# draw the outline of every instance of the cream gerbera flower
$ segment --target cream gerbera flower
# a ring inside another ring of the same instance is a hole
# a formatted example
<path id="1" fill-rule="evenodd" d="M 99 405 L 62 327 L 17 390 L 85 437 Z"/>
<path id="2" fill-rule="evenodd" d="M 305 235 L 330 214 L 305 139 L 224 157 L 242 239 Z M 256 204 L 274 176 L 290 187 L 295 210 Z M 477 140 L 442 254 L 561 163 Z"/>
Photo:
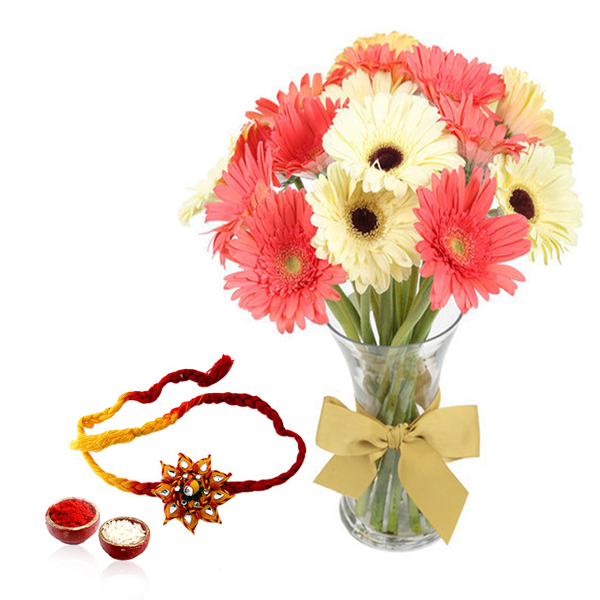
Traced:
<path id="1" fill-rule="evenodd" d="M 515 68 L 504 68 L 503 77 L 506 88 L 504 96 L 499 100 L 495 112 L 501 119 L 512 135 L 522 133 L 529 137 L 536 137 L 542 139 L 550 134 L 553 120 L 553 114 L 551 110 L 543 108 L 545 101 L 543 92 L 540 86 L 529 80 L 528 74 Z"/>
<path id="2" fill-rule="evenodd" d="M 354 42 L 353 47 L 356 48 L 360 46 L 365 48 L 377 44 L 381 45 L 388 44 L 391 50 L 393 50 L 399 53 L 418 43 L 418 41 L 413 37 L 407 34 L 402 34 L 396 31 L 393 31 L 385 34 L 379 33 L 366 37 L 360 37 Z"/>
<path id="3" fill-rule="evenodd" d="M 553 126 L 549 134 L 542 139 L 542 144 L 551 146 L 554 150 L 555 160 L 556 164 L 573 164 L 572 155 L 572 146 L 570 142 L 567 138 L 565 132 L 554 126 Z"/>
<path id="4" fill-rule="evenodd" d="M 228 162 L 228 158 L 221 158 L 213 169 L 210 170 L 206 178 L 200 182 L 192 189 L 196 192 L 184 202 L 179 211 L 179 220 L 184 225 L 189 225 L 191 217 L 203 211 L 207 203 L 219 200 L 214 193 L 214 189 L 222 180 L 222 172 L 227 169 Z"/>
<path id="5" fill-rule="evenodd" d="M 332 125 L 323 138 L 323 146 L 328 154 L 342 163 L 354 178 L 363 180 L 363 189 L 368 192 L 377 192 L 383 189 L 393 191 L 397 196 L 404 197 L 409 186 L 414 192 L 419 186 L 429 184 L 432 174 L 446 168 L 451 170 L 464 164 L 464 160 L 457 154 L 457 139 L 446 131 L 437 110 L 424 98 L 407 94 L 396 94 L 380 93 L 364 99 L 364 106 L 351 100 L 349 106 L 338 111 Z"/>
<path id="6" fill-rule="evenodd" d="M 351 99 L 364 105 L 364 99 L 369 96 L 374 96 L 379 93 L 403 93 L 414 94 L 418 89 L 417 84 L 411 81 L 406 81 L 402 83 L 394 82 L 390 71 L 378 71 L 372 76 L 364 70 L 359 70 L 345 78 L 339 85 L 335 84 L 327 85 L 320 97 L 324 100 L 329 97 L 334 103 L 338 99 L 343 107 L 346 100 Z"/>
<path id="7" fill-rule="evenodd" d="M 408 188 L 403 197 L 395 196 L 393 192 L 385 190 L 375 193 L 365 191 L 360 182 L 350 176 L 338 162 L 328 166 L 327 176 L 322 175 L 313 183 L 313 191 L 307 195 L 306 199 L 313 209 L 312 223 L 318 228 L 312 242 L 318 257 L 342 266 L 347 273 L 350 280 L 354 282 L 359 293 L 363 293 L 370 284 L 379 294 L 388 288 L 392 277 L 399 281 L 409 278 L 412 266 L 418 264 L 419 256 L 415 249 L 419 237 L 414 227 L 416 218 L 413 211 L 418 205 L 417 195 Z"/>
<path id="8" fill-rule="evenodd" d="M 496 198 L 505 213 L 519 213 L 526 217 L 530 226 L 529 236 L 532 242 L 531 259 L 543 258 L 546 265 L 554 255 L 559 260 L 566 246 L 576 245 L 577 238 L 574 229 L 580 226 L 582 213 L 578 197 L 572 190 L 574 179 L 569 165 L 556 163 L 552 146 L 529 145 L 521 155 L 518 163 L 511 156 L 501 154 L 496 156 L 491 167 L 491 173 L 497 180 Z"/>
<path id="9" fill-rule="evenodd" d="M 503 98 L 499 101 L 495 112 L 502 120 L 504 125 L 508 128 L 510 135 L 523 134 L 530 138 L 538 138 L 541 143 L 552 147 L 554 151 L 555 162 L 559 164 L 572 164 L 572 147 L 564 132 L 553 125 L 554 116 L 551 110 L 543 108 L 545 103 L 543 91 L 539 85 L 529 80 L 527 73 L 514 68 L 507 68 L 502 72 L 506 88 Z"/>

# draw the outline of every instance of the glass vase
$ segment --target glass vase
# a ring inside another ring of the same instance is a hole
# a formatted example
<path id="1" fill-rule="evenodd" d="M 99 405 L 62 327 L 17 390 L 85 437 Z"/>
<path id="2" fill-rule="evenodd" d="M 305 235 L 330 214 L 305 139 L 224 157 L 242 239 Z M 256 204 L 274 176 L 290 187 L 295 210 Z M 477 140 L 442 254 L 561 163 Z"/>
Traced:
<path id="1" fill-rule="evenodd" d="M 428 338 L 423 342 L 399 346 L 383 346 L 360 343 L 345 336 L 330 325 L 335 340 L 341 349 L 350 371 L 356 402 L 366 411 L 387 425 L 396 425 L 403 422 L 410 423 L 429 406 L 437 392 L 444 358 L 461 317 L 457 310 L 445 309 L 437 317 Z M 377 476 L 359 500 L 342 495 L 340 503 L 340 512 L 343 523 L 352 536 L 369 546 L 387 550 L 398 551 L 420 548 L 437 541 L 439 536 L 405 491 L 398 477 L 399 451 L 389 448 L 377 463 Z"/>

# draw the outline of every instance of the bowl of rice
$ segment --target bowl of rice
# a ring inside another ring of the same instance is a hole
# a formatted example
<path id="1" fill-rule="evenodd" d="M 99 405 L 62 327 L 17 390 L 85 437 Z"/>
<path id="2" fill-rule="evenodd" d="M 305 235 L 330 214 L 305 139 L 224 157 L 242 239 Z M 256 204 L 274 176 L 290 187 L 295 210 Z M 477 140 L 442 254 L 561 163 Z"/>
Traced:
<path id="1" fill-rule="evenodd" d="M 150 538 L 150 529 L 144 522 L 136 518 L 130 517 L 118 517 L 106 521 L 99 529 L 99 538 L 102 548 L 113 558 L 119 560 L 128 560 L 137 557 L 147 548 Z"/>

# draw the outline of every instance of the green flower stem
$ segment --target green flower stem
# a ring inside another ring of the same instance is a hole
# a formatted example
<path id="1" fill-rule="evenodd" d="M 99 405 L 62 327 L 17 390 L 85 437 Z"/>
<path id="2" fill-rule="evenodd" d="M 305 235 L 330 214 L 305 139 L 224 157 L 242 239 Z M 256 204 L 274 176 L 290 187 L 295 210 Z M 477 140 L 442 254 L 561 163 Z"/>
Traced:
<path id="1" fill-rule="evenodd" d="M 471 161 L 467 161 L 464 168 L 465 172 L 465 181 L 467 185 L 471 177 L 473 170 L 475 166 L 475 163 Z"/>
<path id="2" fill-rule="evenodd" d="M 392 346 L 402 345 L 406 343 L 410 336 L 412 329 L 423 316 L 430 305 L 430 298 L 429 296 L 432 283 L 432 278 L 425 279 L 418 292 L 404 321 L 396 333 L 391 343 Z"/>
<path id="3" fill-rule="evenodd" d="M 352 320 L 345 309 L 342 303 L 339 301 L 326 300 L 327 305 L 343 329 L 347 337 L 356 341 L 360 341 L 359 334 Z"/>
<path id="4" fill-rule="evenodd" d="M 395 413 L 393 417 L 393 424 L 412 421 L 412 414 L 415 403 L 414 399 L 416 390 L 416 369 L 415 365 L 411 365 L 411 368 L 406 368 L 402 378 L 402 385 L 398 395 L 400 400 L 397 405 Z"/>
<path id="5" fill-rule="evenodd" d="M 394 325 L 395 318 L 394 305 L 394 286 L 390 285 L 387 290 L 380 295 L 380 319 L 381 323 L 380 336 L 380 344 L 383 346 L 387 346 L 391 340 L 392 334 L 395 330 Z"/>
<path id="6" fill-rule="evenodd" d="M 412 301 L 409 297 L 409 290 L 410 286 L 408 281 L 403 281 L 401 284 L 401 312 L 399 316 L 399 322 L 402 324 L 405 320 Z"/>
<path id="7" fill-rule="evenodd" d="M 360 313 L 361 335 L 364 343 L 373 345 L 376 343 L 370 320 L 370 287 L 362 294 L 360 294 Z"/>
<path id="8" fill-rule="evenodd" d="M 403 487 L 399 481 L 393 481 L 389 494 L 388 513 L 387 532 L 392 533 L 397 533 L 398 529 L 399 514 L 403 499 Z M 399 459 L 399 453 L 396 453 L 395 462 L 395 468 L 397 471 L 397 466 Z"/>
<path id="9" fill-rule="evenodd" d="M 388 450 L 380 461 L 378 473 L 375 483 L 375 488 L 371 505 L 371 516 L 370 521 L 372 526 L 378 531 L 383 531 L 383 523 L 387 489 L 392 470 L 394 467 L 394 452 Z"/>
<path id="10" fill-rule="evenodd" d="M 373 483 L 371 483 L 367 489 L 358 500 L 355 506 L 355 514 L 360 517 L 364 517 L 366 514 L 369 507 L 369 503 L 373 488 Z"/>
<path id="11" fill-rule="evenodd" d="M 380 344 L 381 342 L 382 325 L 380 321 L 380 296 L 371 286 L 370 291 L 370 297 L 371 309 L 373 313 L 377 327 L 377 330 L 379 334 Z"/>
<path id="12" fill-rule="evenodd" d="M 376 396 L 377 403 L 380 407 L 377 415 L 377 419 L 386 424 L 391 424 L 395 409 L 397 399 L 398 387 L 400 379 L 395 376 L 394 368 L 397 362 L 401 359 L 402 349 L 394 348 L 390 348 L 385 359 L 385 365 Z"/>
<path id="13" fill-rule="evenodd" d="M 432 325 L 439 311 L 438 310 L 434 311 L 428 306 L 423 316 L 414 327 L 410 340 L 410 343 L 416 343 L 425 341 L 429 334 Z"/>
<path id="14" fill-rule="evenodd" d="M 384 415 L 387 409 L 387 404 L 389 397 L 390 388 L 392 381 L 392 370 L 388 363 L 384 371 L 377 390 L 376 396 L 377 404 L 381 406 L 377 418 L 384 423 Z"/>
<path id="15" fill-rule="evenodd" d="M 345 293 L 339 285 L 334 285 L 333 287 L 335 291 L 337 291 L 340 296 L 340 301 L 343 307 L 346 314 L 351 321 L 354 328 L 359 334 L 361 330 L 360 316 L 353 302 Z M 353 338 L 360 342 L 360 337 Z"/>
<path id="16" fill-rule="evenodd" d="M 389 390 L 384 400 L 378 419 L 382 422 L 388 425 L 395 425 L 400 422 L 396 416 L 397 413 L 404 397 L 404 389 L 406 386 L 406 381 L 402 373 L 396 372 L 394 377 L 391 380 Z M 403 352 L 397 350 L 395 352 Z"/>
<path id="17" fill-rule="evenodd" d="M 394 413 L 389 418 L 388 424 L 394 425 L 404 422 L 411 422 L 415 419 L 416 405 L 414 400 L 416 389 L 416 369 L 412 360 L 402 364 L 402 370 L 397 373 L 392 385 L 395 389 L 396 404 Z M 398 456 L 396 462 L 396 471 L 390 474 L 391 478 L 390 489 L 388 493 L 389 500 L 387 509 L 388 523 L 387 532 L 397 532 L 399 515 L 404 489 L 397 475 Z M 411 527 L 415 533 L 420 533 L 415 530 L 416 525 L 413 526 L 413 518 L 410 512 L 411 506 L 409 502 L 409 515 L 411 519 Z"/>
<path id="18" fill-rule="evenodd" d="M 395 285 L 390 285 L 390 308 L 392 315 L 392 321 L 389 334 L 389 342 L 393 337 L 393 333 L 397 331 L 398 327 L 400 326 L 399 315 L 396 311 L 396 289 L 397 289 Z"/>
<path id="19" fill-rule="evenodd" d="M 393 284 L 395 289 L 394 290 L 394 304 L 396 319 L 396 328 L 399 327 L 403 320 L 403 310 L 404 308 L 403 303 L 402 282 L 394 280 Z"/>
<path id="20" fill-rule="evenodd" d="M 380 462 L 371 505 L 371 525 L 379 531 L 383 531 L 383 518 L 390 479 L 391 483 L 387 510 L 388 520 L 388 531 L 397 531 L 399 511 L 402 499 L 403 487 L 397 477 L 398 453 L 394 450 L 388 450 Z M 394 425 L 407 420 L 405 415 L 410 414 L 411 408 L 414 404 L 415 377 L 406 376 L 415 370 L 409 366 L 396 373 L 392 380 L 390 388 L 378 417 L 380 421 L 388 425 Z M 396 361 L 402 357 L 403 353 L 401 349 L 391 349 L 389 353 L 394 352 Z"/>
<path id="21" fill-rule="evenodd" d="M 409 513 L 409 517 L 412 531 L 416 534 L 422 534 L 421 519 L 421 513 L 416 505 L 412 499 L 407 495 Z"/>
<path id="22" fill-rule="evenodd" d="M 400 423 L 396 415 L 398 399 L 403 397 L 404 392 L 402 391 L 406 383 L 404 374 L 397 370 L 397 365 L 401 364 L 406 355 L 405 349 L 400 347 L 390 347 L 388 351 L 381 381 L 376 397 L 378 403 L 381 407 L 377 415 L 378 420 L 389 425 Z"/>
<path id="23" fill-rule="evenodd" d="M 412 266 L 411 274 L 408 280 L 408 298 L 411 303 L 413 302 L 417 292 L 419 285 L 420 277 L 418 267 Z"/>

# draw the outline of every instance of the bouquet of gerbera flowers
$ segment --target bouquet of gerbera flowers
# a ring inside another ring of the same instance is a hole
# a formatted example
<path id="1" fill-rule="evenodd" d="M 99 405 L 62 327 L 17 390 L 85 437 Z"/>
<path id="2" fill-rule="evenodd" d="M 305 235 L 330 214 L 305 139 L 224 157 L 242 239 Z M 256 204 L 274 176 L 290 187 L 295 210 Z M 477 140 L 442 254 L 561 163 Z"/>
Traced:
<path id="1" fill-rule="evenodd" d="M 327 77 L 306 75 L 272 100 L 259 99 L 228 153 L 195 189 L 196 193 L 181 207 L 180 218 L 185 225 L 199 212 L 212 227 L 212 248 L 224 264 L 231 263 L 236 271 L 225 276 L 225 288 L 235 290 L 232 297 L 257 319 L 268 315 L 282 333 L 305 327 L 306 319 L 321 324 L 328 322 L 327 304 L 349 337 L 366 342 L 394 345 L 424 338 L 437 311 L 453 296 L 462 313 L 503 290 L 513 294 L 523 274 L 505 263 L 526 253 L 534 260 L 557 258 L 576 241 L 575 228 L 580 224 L 581 210 L 573 187 L 571 146 L 564 133 L 553 124 L 553 113 L 544 106 L 543 92 L 525 73 L 511 67 L 496 75 L 487 64 L 416 42 L 411 36 L 392 33 L 359 39 L 338 56 Z M 351 294 L 340 286 L 348 280 L 352 286 Z"/>
<path id="2" fill-rule="evenodd" d="M 571 146 L 564 133 L 553 124 L 553 113 L 545 107 L 543 92 L 524 72 L 508 67 L 500 76 L 487 64 L 417 42 L 412 36 L 395 33 L 359 39 L 337 57 L 326 78 L 306 75 L 272 100 L 258 99 L 230 150 L 179 212 L 183 224 L 201 212 L 211 228 L 213 251 L 234 271 L 225 276 L 225 288 L 234 290 L 232 297 L 257 319 L 268 316 L 282 333 L 305 327 L 306 319 L 321 325 L 328 322 L 327 306 L 347 335 L 338 344 L 357 343 L 347 353 L 358 403 L 390 431 L 388 451 L 377 457 L 377 475 L 367 487 L 327 485 L 359 501 L 342 505 L 342 517 L 354 536 L 390 548 L 389 535 L 415 535 L 410 548 L 428 542 L 441 528 L 447 541 L 453 527 L 437 526 L 429 500 L 417 506 L 398 478 L 400 448 L 407 429 L 440 401 L 435 400 L 446 337 L 429 335 L 436 316 L 452 297 L 462 314 L 503 290 L 513 295 L 523 275 L 507 262 L 527 254 L 533 260 L 548 263 L 574 244 L 582 212 L 573 188 Z M 465 502 L 459 491 L 453 523 Z"/>

